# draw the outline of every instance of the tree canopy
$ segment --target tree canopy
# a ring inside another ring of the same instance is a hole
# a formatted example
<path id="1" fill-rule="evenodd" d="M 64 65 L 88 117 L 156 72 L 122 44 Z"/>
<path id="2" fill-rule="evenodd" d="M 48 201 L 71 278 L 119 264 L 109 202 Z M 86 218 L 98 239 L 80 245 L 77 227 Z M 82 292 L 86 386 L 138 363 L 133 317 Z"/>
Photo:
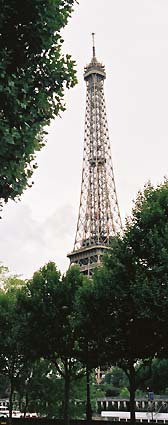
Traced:
<path id="1" fill-rule="evenodd" d="M 111 245 L 111 250 L 105 258 L 103 267 L 94 273 L 94 282 L 90 295 L 90 302 L 84 304 L 84 325 L 80 328 L 87 329 L 87 321 L 89 317 L 88 336 L 93 346 L 98 344 L 100 366 L 107 364 L 120 366 L 125 372 L 129 380 L 130 404 L 132 423 L 135 419 L 135 392 L 137 385 L 136 375 L 143 364 L 148 365 L 154 356 L 167 356 L 168 340 L 167 328 L 168 310 L 167 301 L 168 297 L 167 270 L 168 258 L 167 249 L 168 223 L 167 219 L 168 191 L 168 184 L 165 182 L 155 189 L 151 184 L 146 185 L 143 193 L 139 193 L 135 205 L 132 216 L 128 221 L 123 235 L 113 238 Z"/>
<path id="2" fill-rule="evenodd" d="M 125 237 L 128 245 L 131 246 L 133 252 L 137 259 L 142 265 L 149 278 L 156 273 L 158 279 L 160 274 L 162 282 L 164 276 L 167 280 L 167 273 L 165 276 L 165 272 L 167 268 L 168 260 L 167 242 L 168 238 L 168 182 L 166 179 L 164 183 L 159 185 L 155 189 L 149 182 L 145 187 L 143 192 L 139 192 L 134 206 L 131 218 L 128 219 Z"/>
<path id="3" fill-rule="evenodd" d="M 22 324 L 21 320 L 21 316 L 17 308 L 17 292 L 21 290 L 15 287 L 6 291 L 2 290 L 0 292 L 0 324 L 1 322 L 0 331 L 0 373 L 7 377 L 9 385 L 8 392 L 9 390 L 9 407 L 10 417 L 12 417 L 13 397 L 14 390 L 16 389 L 16 383 L 18 376 L 27 370 L 29 359 L 24 350 L 22 349 L 23 345 L 20 336 L 20 331 Z"/>
<path id="4" fill-rule="evenodd" d="M 125 241 L 131 250 L 136 262 L 145 276 L 148 290 L 148 297 L 145 308 L 149 310 L 151 315 L 153 314 L 153 323 L 155 323 L 155 332 L 159 336 L 156 351 L 157 356 L 167 357 L 168 349 L 168 336 L 166 323 L 168 319 L 168 307 L 167 303 L 168 295 L 168 251 L 167 247 L 168 239 L 168 181 L 166 180 L 155 188 L 149 183 L 145 186 L 144 191 L 138 194 L 132 216 L 128 221 L 125 236 Z"/>
<path id="5" fill-rule="evenodd" d="M 57 372 L 64 380 L 64 419 L 67 424 L 69 420 L 69 404 L 70 386 L 72 379 L 75 379 L 78 374 L 81 375 L 82 369 L 82 365 L 78 359 L 77 353 L 78 351 L 78 334 L 75 330 L 75 300 L 78 290 L 83 283 L 83 277 L 80 273 L 78 266 L 72 266 L 62 278 L 53 262 L 50 262 L 34 274 L 27 287 L 21 291 L 19 299 L 20 311 L 22 311 L 22 331 L 25 342 L 25 349 L 33 359 L 42 357 L 53 363 L 57 370 Z"/>
<path id="6" fill-rule="evenodd" d="M 0 115 L 0 161 L 1 165 L 0 176 L 0 206 L 9 199 L 16 199 L 30 183 L 30 179 L 36 166 L 35 160 L 36 152 L 41 149 L 44 144 L 44 137 L 46 133 L 43 127 L 49 124 L 52 119 L 65 109 L 63 98 L 64 92 L 64 86 L 71 87 L 76 83 L 76 74 L 74 68 L 74 63 L 68 53 L 65 58 L 61 51 L 63 40 L 60 34 L 61 29 L 66 25 L 72 11 L 75 0 L 48 0 L 44 1 L 38 0 L 0 0 L 1 15 L 0 20 L 0 94 L 1 98 Z"/>

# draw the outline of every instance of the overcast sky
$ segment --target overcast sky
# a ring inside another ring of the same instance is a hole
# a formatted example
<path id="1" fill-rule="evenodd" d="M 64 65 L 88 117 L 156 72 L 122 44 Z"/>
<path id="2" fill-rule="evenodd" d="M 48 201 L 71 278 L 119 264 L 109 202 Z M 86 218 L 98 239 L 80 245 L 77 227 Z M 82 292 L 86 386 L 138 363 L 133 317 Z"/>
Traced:
<path id="1" fill-rule="evenodd" d="M 63 32 L 64 44 L 64 52 L 71 54 L 77 65 L 78 85 L 65 93 L 66 109 L 61 118 L 57 118 L 50 127 L 46 146 L 37 156 L 38 168 L 34 175 L 34 187 L 26 191 L 19 202 L 10 202 L 5 206 L 0 223 L 0 259 L 11 271 L 29 279 L 36 270 L 50 260 L 55 261 L 62 274 L 68 269 L 69 261 L 66 256 L 68 252 L 72 251 L 75 238 L 80 194 L 83 151 L 84 119 L 85 112 L 86 90 L 83 74 L 84 66 L 90 62 L 92 54 L 92 42 L 91 33 L 95 31 L 96 56 L 106 67 L 105 94 L 114 172 L 119 203 L 123 224 L 126 216 L 131 214 L 131 210 L 138 191 L 149 179 L 155 185 L 163 181 L 164 176 L 168 176 L 168 0 L 79 0 L 79 5 L 75 4 L 75 9 L 72 16 Z"/>

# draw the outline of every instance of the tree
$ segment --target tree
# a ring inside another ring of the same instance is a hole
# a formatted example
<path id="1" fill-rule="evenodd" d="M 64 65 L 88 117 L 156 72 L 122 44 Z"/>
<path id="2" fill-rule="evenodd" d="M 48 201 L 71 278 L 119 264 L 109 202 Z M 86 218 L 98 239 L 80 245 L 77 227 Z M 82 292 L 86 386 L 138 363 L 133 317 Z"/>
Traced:
<path id="1" fill-rule="evenodd" d="M 158 323 L 156 330 L 158 337 L 158 342 L 156 351 L 156 355 L 163 358 L 167 358 L 168 348 L 168 336 L 166 323 L 168 319 L 168 307 L 167 303 L 168 297 L 168 268 L 168 252 L 167 248 L 168 234 L 168 180 L 166 180 L 155 188 L 149 183 L 144 187 L 144 191 L 139 193 L 137 197 L 131 218 L 128 220 L 125 235 L 126 243 L 129 246 L 136 261 L 141 267 L 148 283 L 148 289 L 150 286 L 150 296 L 148 299 L 148 307 L 153 314 L 154 321 Z"/>
<path id="2" fill-rule="evenodd" d="M 71 14 L 75 0 L 48 0 L 44 1 L 34 0 L 28 0 L 24 3 L 20 0 L 0 0 L 1 15 L 0 20 L 0 42 L 1 46 L 0 57 L 0 93 L 1 97 L 0 118 L 0 160 L 1 164 L 0 177 L 0 206 L 9 199 L 15 199 L 20 196 L 25 188 L 30 185 L 29 180 L 36 166 L 35 161 L 35 154 L 44 144 L 44 137 L 46 133 L 43 126 L 49 125 L 50 121 L 66 108 L 63 101 L 64 87 L 72 87 L 76 82 L 74 63 L 69 55 L 63 56 L 61 50 L 63 41 L 60 32 L 67 22 Z"/>
<path id="3" fill-rule="evenodd" d="M 0 265 L 0 289 L 3 289 L 6 281 L 9 275 L 9 270 L 6 266 Z"/>
<path id="4" fill-rule="evenodd" d="M 85 312 L 84 327 L 86 327 L 86 322 L 89 317 L 88 326 L 88 334 L 90 334 L 90 341 L 98 347 L 98 358 L 100 366 L 109 365 L 116 365 L 124 370 L 129 380 L 131 421 L 135 422 L 135 402 L 136 380 L 136 365 L 139 359 L 141 359 L 146 362 L 154 355 L 158 341 L 155 332 L 156 321 L 150 310 L 147 302 L 151 295 L 146 276 L 132 254 L 132 252 L 124 238 L 116 237 L 112 242 L 110 254 L 106 257 L 104 265 L 101 269 L 96 271 L 94 275 L 92 289 L 92 297 L 91 302 L 85 304 Z M 138 302 L 141 298 L 142 303 Z"/>
<path id="5" fill-rule="evenodd" d="M 61 406 L 62 406 L 63 385 L 63 381 L 58 375 L 53 364 L 46 360 L 40 359 L 31 363 L 29 370 L 29 375 L 26 373 L 19 376 L 16 385 L 16 394 L 18 399 L 19 405 L 19 409 L 26 417 L 27 412 L 35 412 L 41 416 L 46 416 L 50 418 L 55 417 L 61 418 L 62 416 Z"/>
<path id="6" fill-rule="evenodd" d="M 34 362 L 31 368 L 31 372 L 29 377 L 23 374 L 18 378 L 16 389 L 16 398 L 19 402 L 19 409 L 22 413 L 31 412 L 35 412 L 39 414 L 39 416 L 46 416 L 49 418 L 54 418 L 63 419 L 63 411 L 64 381 L 60 376 L 52 363 L 43 359 Z M 85 375 L 78 379 L 72 380 L 70 390 L 70 416 L 72 419 L 83 418 L 85 415 L 86 387 L 86 377 Z"/>
<path id="7" fill-rule="evenodd" d="M 97 314 L 97 307 L 94 288 L 93 287 L 93 283 L 91 279 L 86 279 L 83 284 L 79 289 L 76 297 L 75 316 L 75 328 L 78 335 L 78 343 L 79 349 L 77 354 L 78 358 L 82 363 L 86 370 L 86 417 L 88 421 L 92 419 L 92 409 L 90 391 L 90 378 L 92 370 L 99 366 L 99 345 L 97 341 L 97 328 L 99 317 Z"/>
<path id="8" fill-rule="evenodd" d="M 110 255 L 105 258 L 104 267 L 95 273 L 94 282 L 95 297 L 97 304 L 99 318 L 100 350 L 103 346 L 102 354 L 109 364 L 116 364 L 124 370 L 129 379 L 130 405 L 132 424 L 135 420 L 135 404 L 136 374 L 140 366 L 149 364 L 154 356 L 166 356 L 168 345 L 167 331 L 168 307 L 167 303 L 168 297 L 167 273 L 168 257 L 167 245 L 168 237 L 168 183 L 166 181 L 155 189 L 149 183 L 145 188 L 143 193 L 139 193 L 135 205 L 132 217 L 128 220 L 123 236 L 114 238 L 112 242 Z"/>
<path id="9" fill-rule="evenodd" d="M 0 370 L 2 389 L 3 393 L 9 395 L 9 404 L 10 420 L 12 416 L 13 398 L 13 394 L 15 389 L 16 381 L 19 375 L 24 368 L 27 363 L 27 359 L 24 356 L 21 349 L 20 338 L 19 339 L 20 331 L 21 317 L 19 317 L 17 310 L 17 294 L 20 288 L 24 286 L 25 282 L 16 275 L 12 275 L 7 267 L 3 266 L 0 266 L 0 318 L 1 325 L 0 330 Z"/>
<path id="10" fill-rule="evenodd" d="M 16 292 L 18 288 L 19 289 L 25 285 L 25 281 L 22 279 L 21 279 L 19 275 L 13 275 L 8 268 L 8 267 L 1 265 L 0 266 L 0 290 L 4 291 L 5 292 L 12 291 Z"/>
<path id="11" fill-rule="evenodd" d="M 162 359 L 154 358 L 150 366 L 150 370 L 147 369 L 149 368 L 142 368 L 138 377 L 138 386 L 142 391 L 147 392 L 149 387 L 155 394 L 164 394 L 167 392 L 168 384 L 167 386 L 168 378 L 168 359 Z"/>
<path id="12" fill-rule="evenodd" d="M 0 295 L 0 320 L 1 324 L 0 333 L 0 364 L 1 374 L 7 377 L 9 385 L 9 411 L 10 421 L 12 418 L 13 400 L 13 396 L 16 386 L 16 382 L 20 374 L 27 371 L 28 365 L 28 358 L 22 350 L 22 346 L 20 338 L 21 316 L 19 316 L 17 309 L 17 290 L 12 289 L 6 292 L 1 290 Z"/>
<path id="13" fill-rule="evenodd" d="M 163 272 L 165 272 L 164 265 L 166 268 L 168 261 L 167 245 L 168 233 L 168 181 L 166 180 L 155 188 L 149 183 L 145 185 L 143 192 L 139 192 L 132 212 L 132 216 L 127 219 L 127 223 L 125 231 L 125 236 L 127 243 L 131 248 L 138 262 L 143 266 L 149 277 L 156 271 L 158 275 L 160 270 L 161 281 L 163 278 Z"/>
<path id="14" fill-rule="evenodd" d="M 111 392 L 111 396 L 115 391 L 119 394 L 122 388 L 128 387 L 128 379 L 126 375 L 122 369 L 116 366 L 117 367 L 113 367 L 106 373 L 104 378 L 103 381 L 106 390 L 106 394 Z"/>
<path id="15" fill-rule="evenodd" d="M 111 373 L 111 380 L 110 382 L 113 386 L 121 389 L 122 387 L 126 387 L 128 384 L 128 380 L 125 374 L 122 369 L 117 367 L 113 367 Z"/>
<path id="16" fill-rule="evenodd" d="M 20 299 L 20 308 L 22 312 L 22 330 L 25 340 L 25 346 L 32 358 L 38 358 L 42 357 L 53 363 L 59 374 L 64 380 L 64 417 L 65 423 L 69 423 L 69 398 L 71 381 L 77 376 L 81 376 L 82 370 L 82 365 L 77 359 L 78 343 L 77 336 L 74 325 L 75 315 L 75 300 L 76 294 L 79 288 L 83 283 L 83 277 L 80 273 L 79 268 L 74 266 L 70 268 L 62 279 L 54 263 L 50 262 L 33 275 L 32 279 L 29 283 L 27 289 L 23 289 Z"/>

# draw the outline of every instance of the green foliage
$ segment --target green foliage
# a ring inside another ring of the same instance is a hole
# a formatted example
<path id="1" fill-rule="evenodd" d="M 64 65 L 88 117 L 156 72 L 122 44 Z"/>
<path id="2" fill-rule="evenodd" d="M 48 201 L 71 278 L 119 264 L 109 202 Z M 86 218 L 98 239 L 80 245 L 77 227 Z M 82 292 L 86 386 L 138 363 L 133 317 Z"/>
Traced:
<path id="1" fill-rule="evenodd" d="M 142 368 L 140 372 L 140 374 L 138 378 L 138 386 L 142 391 L 147 392 L 147 388 L 150 388 L 156 394 L 165 394 L 166 392 L 168 377 L 168 359 L 162 359 L 154 358 L 151 363 L 149 371 L 147 375 L 146 368 Z M 146 379 L 143 378 L 145 377 Z"/>
<path id="2" fill-rule="evenodd" d="M 97 272 L 94 277 L 94 286 L 97 302 L 97 315 L 99 315 L 98 323 L 100 327 L 98 331 L 102 339 L 102 360 L 106 358 L 110 365 L 115 363 L 124 370 L 128 372 L 130 365 L 135 363 L 139 359 L 145 359 L 151 356 L 155 353 L 157 338 L 155 334 L 155 323 L 148 307 L 147 303 L 150 292 L 146 279 L 145 272 L 139 267 L 133 254 L 125 239 L 114 238 L 111 248 L 110 255 L 106 258 L 104 267 Z M 145 327 L 145 333 L 142 331 Z"/>
<path id="3" fill-rule="evenodd" d="M 144 192 L 138 195 L 132 217 L 127 223 L 126 229 L 122 238 L 118 237 L 114 238 L 112 242 L 110 255 L 106 256 L 104 267 L 94 275 L 94 289 L 97 295 L 96 300 L 98 307 L 97 314 L 99 314 L 98 325 L 102 334 L 102 344 L 109 360 L 115 362 L 125 370 L 128 370 L 130 363 L 134 364 L 139 359 L 147 359 L 152 357 L 156 354 L 166 356 L 168 346 L 167 329 L 168 307 L 167 309 L 168 289 L 167 283 L 168 277 L 167 267 L 168 261 L 168 252 L 167 248 L 168 232 L 168 184 L 166 180 L 164 184 L 160 185 L 155 189 L 149 184 L 145 187 Z"/>
<path id="4" fill-rule="evenodd" d="M 48 0 L 44 1 L 30 0 L 23 2 L 19 0 L 0 0 L 1 15 L 0 20 L 0 42 L 1 46 L 0 57 L 0 95 L 1 99 L 0 118 L 0 160 L 1 164 L 0 177 L 0 200 L 2 205 L 3 201 L 7 202 L 9 198 L 14 199 L 20 195 L 29 184 L 29 180 L 36 166 L 35 159 L 35 153 L 43 147 L 45 134 L 44 127 L 65 108 L 63 100 L 64 86 L 71 87 L 77 82 L 74 69 L 74 63 L 69 55 L 63 56 L 61 50 L 63 40 L 60 34 L 61 29 L 66 25 L 72 11 L 75 0 Z"/>
<path id="5" fill-rule="evenodd" d="M 132 217 L 128 222 L 126 233 L 127 242 L 131 246 L 138 261 L 143 265 L 145 270 L 149 277 L 151 275 L 150 271 L 157 272 L 158 279 L 160 271 L 160 278 L 163 279 L 163 275 L 166 271 L 168 260 L 167 246 L 168 232 L 168 182 L 166 179 L 163 184 L 159 185 L 155 188 L 150 184 L 146 185 L 143 192 L 140 192 L 137 197 L 133 211 Z"/>
<path id="6" fill-rule="evenodd" d="M 1 265 L 0 266 L 0 289 L 3 290 L 4 290 L 5 286 L 7 282 L 10 277 L 10 273 L 8 267 Z"/>
<path id="7" fill-rule="evenodd" d="M 67 422 L 69 405 L 70 385 L 72 380 L 83 374 L 82 366 L 78 359 L 78 334 L 75 328 L 75 317 L 76 295 L 83 282 L 83 277 L 80 273 L 79 268 L 75 266 L 70 268 L 62 279 L 54 263 L 50 262 L 36 272 L 30 282 L 28 283 L 27 288 L 23 288 L 18 299 L 19 307 L 22 314 L 22 332 L 25 349 L 28 352 L 31 359 L 43 357 L 53 363 L 59 374 L 64 380 L 64 389 L 65 393 L 64 402 L 64 418 Z"/>
<path id="8" fill-rule="evenodd" d="M 9 380 L 7 376 L 2 373 L 0 375 L 0 397 L 1 399 L 6 398 L 8 398 L 9 394 Z"/>
<path id="9" fill-rule="evenodd" d="M 139 193 L 134 207 L 132 218 L 128 220 L 123 236 L 114 238 L 112 242 L 110 254 L 105 258 L 104 267 L 96 272 L 94 278 L 95 308 L 97 308 L 98 326 L 97 332 L 101 341 L 100 350 L 102 346 L 102 359 L 110 364 L 116 364 L 126 372 L 129 380 L 130 404 L 132 423 L 135 419 L 134 402 L 138 375 L 143 363 L 147 365 L 150 359 L 156 355 L 166 357 L 168 348 L 168 335 L 167 331 L 168 311 L 167 301 L 168 297 L 168 252 L 167 248 L 168 234 L 168 182 L 166 181 L 155 189 L 150 184 L 146 185 L 143 193 Z"/>
<path id="10" fill-rule="evenodd" d="M 30 365 L 29 374 L 22 374 L 18 377 L 16 388 L 17 392 L 17 397 L 19 401 L 19 408 L 22 413 L 31 412 L 37 412 L 40 416 L 55 417 L 62 417 L 62 409 L 61 409 L 63 397 L 63 380 L 58 377 L 55 370 L 55 367 L 49 362 L 46 360 L 40 359 Z"/>
<path id="11" fill-rule="evenodd" d="M 36 341 L 39 340 L 39 348 L 41 351 L 41 355 L 57 363 L 57 359 L 59 359 L 59 364 L 58 368 L 61 375 L 60 360 L 61 358 L 64 363 L 68 357 L 73 358 L 74 368 L 76 361 L 76 336 L 74 333 L 74 314 L 75 296 L 79 286 L 82 284 L 82 276 L 77 267 L 72 267 L 62 279 L 54 263 L 50 262 L 34 274 L 33 278 L 28 285 L 28 289 L 30 297 L 30 310 L 32 318 L 32 322 L 31 323 L 34 330 Z M 39 314 L 41 319 L 41 325 L 39 329 Z M 44 330 L 46 331 L 44 335 Z"/>
<path id="12" fill-rule="evenodd" d="M 101 384 L 101 386 L 104 390 L 104 396 L 108 397 L 112 397 L 119 396 L 120 393 L 123 388 L 129 386 L 129 383 L 128 378 L 125 373 L 122 369 L 116 366 L 111 368 L 110 369 L 105 375 L 104 379 L 102 379 Z"/>
<path id="13" fill-rule="evenodd" d="M 18 376 L 20 374 L 27 370 L 28 361 L 27 357 L 22 349 L 21 334 L 20 330 L 22 322 L 21 317 L 17 310 L 17 291 L 15 287 L 15 290 L 3 291 L 0 292 L 0 321 L 1 325 L 0 330 L 0 373 L 7 377 L 7 381 L 9 382 L 9 409 L 10 417 L 12 416 L 13 396 Z"/>
<path id="14" fill-rule="evenodd" d="M 113 388 L 107 388 L 105 392 L 105 396 L 108 397 L 114 397 L 119 396 L 120 390 L 120 389 L 116 387 L 111 387 Z"/>
<path id="15" fill-rule="evenodd" d="M 17 290 L 21 288 L 25 285 L 25 281 L 20 278 L 20 276 L 11 274 L 7 266 L 0 265 L 0 289 L 6 292 L 10 290 L 10 291 L 14 291 L 17 292 Z"/>
<path id="16" fill-rule="evenodd" d="M 127 387 L 125 387 L 121 389 L 120 393 L 120 397 L 125 398 L 129 398 L 130 396 L 130 395 L 129 391 Z"/>
<path id="17" fill-rule="evenodd" d="M 96 331 L 100 329 L 99 318 L 102 316 L 98 314 L 99 303 L 99 299 L 97 303 L 95 287 L 92 281 L 93 280 L 85 278 L 77 293 L 75 311 L 76 311 L 75 324 L 76 330 L 78 335 L 78 339 L 79 349 L 78 354 L 79 358 L 84 365 L 90 370 L 100 365 L 100 361 L 99 354 L 101 351 L 99 345 L 99 332 Z"/>
<path id="18" fill-rule="evenodd" d="M 97 316 L 96 326 L 100 365 L 107 363 L 111 366 L 116 364 L 126 372 L 129 382 L 131 417 L 133 422 L 135 417 L 134 406 L 135 392 L 137 387 L 136 378 L 137 371 L 135 366 L 139 360 L 147 361 L 163 348 L 165 342 L 161 336 L 160 330 L 164 331 L 167 320 L 167 253 L 167 217 L 161 208 L 166 208 L 168 198 L 167 183 L 156 191 L 149 186 L 145 188 L 144 197 L 139 195 L 132 219 L 128 222 L 124 235 L 113 238 L 110 254 L 105 259 L 103 268 L 95 272 L 93 290 L 94 307 L 90 314 L 90 322 L 95 320 Z M 158 210 L 161 218 L 158 225 Z M 161 228 L 165 223 L 165 233 Z M 159 248 L 158 258 L 156 252 Z M 156 222 L 154 226 L 154 217 Z"/>
<path id="19" fill-rule="evenodd" d="M 143 391 L 139 389 L 137 389 L 136 392 L 136 398 L 142 398 L 144 395 Z"/>
<path id="20" fill-rule="evenodd" d="M 24 413 L 26 407 L 26 411 L 31 412 L 35 412 L 39 414 L 39 416 L 46 416 L 49 418 L 63 418 L 64 384 L 63 379 L 59 377 L 57 371 L 52 363 L 43 359 L 38 360 L 31 365 L 29 377 L 23 374 L 18 378 L 16 389 L 17 390 L 16 397 L 19 401 L 19 408 Z M 70 412 L 70 417 L 74 419 L 81 418 L 85 418 L 86 402 L 86 376 L 83 376 L 79 379 L 72 380 L 70 391 L 70 404 L 69 408 Z M 95 402 L 96 395 L 93 392 L 94 386 L 92 377 L 91 388 L 92 396 Z M 25 404 L 27 401 L 27 407 Z"/>
<path id="21" fill-rule="evenodd" d="M 76 379 L 72 381 L 71 385 L 70 394 L 70 417 L 73 419 L 81 418 L 79 419 L 85 419 L 86 411 L 86 376 L 82 376 L 80 379 Z"/>
<path id="22" fill-rule="evenodd" d="M 128 222 L 125 234 L 125 238 L 127 245 L 131 251 L 140 270 L 141 275 L 145 275 L 146 284 L 145 297 L 141 297 L 141 301 L 143 309 L 148 312 L 152 320 L 155 333 L 155 354 L 162 357 L 167 357 L 168 341 L 167 326 L 164 326 L 168 319 L 168 310 L 167 306 L 168 292 L 168 271 L 167 267 L 168 261 L 168 252 L 167 248 L 168 232 L 168 182 L 166 179 L 164 183 L 159 185 L 155 188 L 150 184 L 145 186 L 143 193 L 139 193 L 135 205 L 132 217 Z"/>
<path id="23" fill-rule="evenodd" d="M 128 385 L 128 379 L 126 375 L 122 369 L 117 367 L 112 367 L 112 369 L 105 375 L 104 382 L 111 385 L 112 386 L 119 388 L 121 388 Z"/>
<path id="24" fill-rule="evenodd" d="M 19 289 L 20 289 L 26 284 L 24 280 L 23 280 L 17 275 L 12 275 L 8 276 L 5 280 L 4 285 L 4 289 L 7 293 L 7 291 L 12 291 L 17 293 Z"/>

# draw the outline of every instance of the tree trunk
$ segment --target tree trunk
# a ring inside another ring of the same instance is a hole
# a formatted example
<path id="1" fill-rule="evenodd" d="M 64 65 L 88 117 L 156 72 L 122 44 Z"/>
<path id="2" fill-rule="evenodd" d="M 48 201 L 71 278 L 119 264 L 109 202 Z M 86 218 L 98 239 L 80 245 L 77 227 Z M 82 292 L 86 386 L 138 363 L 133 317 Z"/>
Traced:
<path id="1" fill-rule="evenodd" d="M 14 392 L 13 383 L 13 376 L 11 376 L 10 379 L 10 387 L 9 402 L 9 422 L 7 422 L 11 425 L 12 423 L 12 418 L 13 402 L 13 390 Z"/>
<path id="2" fill-rule="evenodd" d="M 87 386 L 86 390 L 87 394 L 86 409 L 86 417 L 87 421 L 91 421 L 92 419 L 92 411 L 90 397 L 90 371 L 88 367 L 88 364 L 86 367 L 86 382 Z"/>
<path id="3" fill-rule="evenodd" d="M 135 393 L 136 389 L 135 378 L 135 371 L 134 364 L 131 364 L 129 370 L 129 375 L 130 393 L 130 414 L 131 424 L 134 425 L 135 425 Z"/>
<path id="4" fill-rule="evenodd" d="M 70 418 L 69 417 L 69 404 L 70 386 L 70 377 L 68 367 L 68 362 L 67 359 L 64 365 L 65 369 L 64 386 L 64 425 L 69 425 Z"/>
<path id="5" fill-rule="evenodd" d="M 25 397 L 25 401 L 24 414 L 24 418 L 26 418 L 26 415 L 29 401 L 27 390 L 26 389 Z"/>

